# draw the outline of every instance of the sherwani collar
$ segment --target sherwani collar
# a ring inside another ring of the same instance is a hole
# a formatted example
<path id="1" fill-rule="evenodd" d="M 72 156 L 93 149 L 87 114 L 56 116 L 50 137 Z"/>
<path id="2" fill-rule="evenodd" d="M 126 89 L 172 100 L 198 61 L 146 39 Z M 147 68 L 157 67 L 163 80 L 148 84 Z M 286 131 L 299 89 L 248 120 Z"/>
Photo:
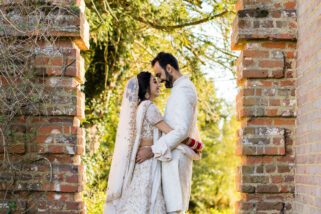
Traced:
<path id="1" fill-rule="evenodd" d="M 188 76 L 182 75 L 182 76 L 175 80 L 173 84 L 173 88 L 174 87 L 182 83 L 183 81 L 184 83 L 184 80 L 188 79 Z"/>

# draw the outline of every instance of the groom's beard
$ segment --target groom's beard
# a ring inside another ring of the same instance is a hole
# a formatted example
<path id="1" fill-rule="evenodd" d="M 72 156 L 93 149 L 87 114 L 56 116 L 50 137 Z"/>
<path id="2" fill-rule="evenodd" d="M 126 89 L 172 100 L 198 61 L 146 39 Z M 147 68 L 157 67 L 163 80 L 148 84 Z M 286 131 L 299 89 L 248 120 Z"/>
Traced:
<path id="1" fill-rule="evenodd" d="M 165 87 L 168 88 L 172 88 L 173 86 L 173 77 L 170 73 L 165 70 L 166 79 L 165 82 Z"/>

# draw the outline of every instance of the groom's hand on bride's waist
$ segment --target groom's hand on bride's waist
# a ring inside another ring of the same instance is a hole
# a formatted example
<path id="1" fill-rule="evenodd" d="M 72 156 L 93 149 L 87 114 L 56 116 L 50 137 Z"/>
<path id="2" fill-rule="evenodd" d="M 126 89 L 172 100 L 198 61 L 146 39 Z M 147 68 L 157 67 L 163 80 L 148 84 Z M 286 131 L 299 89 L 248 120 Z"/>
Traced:
<path id="1" fill-rule="evenodd" d="M 143 147 L 139 148 L 139 149 L 136 156 L 136 163 L 141 163 L 145 161 L 146 160 L 153 158 L 154 155 L 150 146 L 146 146 L 148 147 Z"/>

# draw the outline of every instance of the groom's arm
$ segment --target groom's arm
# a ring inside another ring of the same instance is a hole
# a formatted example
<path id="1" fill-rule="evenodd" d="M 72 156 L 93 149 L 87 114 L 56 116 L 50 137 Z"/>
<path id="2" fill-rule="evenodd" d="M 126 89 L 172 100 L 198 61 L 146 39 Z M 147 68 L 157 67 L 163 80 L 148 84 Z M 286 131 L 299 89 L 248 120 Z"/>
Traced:
<path id="1" fill-rule="evenodd" d="M 172 126 L 173 130 L 167 134 L 162 136 L 158 141 L 158 142 L 151 147 L 155 158 L 163 159 L 161 157 L 178 146 L 180 143 L 188 137 L 190 128 L 191 127 L 194 115 L 194 108 L 196 101 L 196 95 L 194 89 L 190 87 L 183 87 L 178 89 L 175 94 L 174 104 L 171 104 L 172 108 L 173 109 L 169 109 L 170 115 L 174 120 L 176 125 Z"/>

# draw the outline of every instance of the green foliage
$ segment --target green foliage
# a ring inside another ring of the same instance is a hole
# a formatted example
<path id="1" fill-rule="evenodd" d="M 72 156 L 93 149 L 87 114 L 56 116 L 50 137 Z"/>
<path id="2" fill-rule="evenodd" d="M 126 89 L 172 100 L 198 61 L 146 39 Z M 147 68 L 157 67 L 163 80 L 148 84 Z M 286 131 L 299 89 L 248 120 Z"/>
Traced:
<path id="1" fill-rule="evenodd" d="M 86 81 L 84 90 L 86 95 L 86 119 L 83 124 L 87 131 L 87 155 L 82 159 L 87 168 L 85 195 L 88 213 L 101 213 L 102 205 L 105 199 L 105 193 L 118 120 L 119 108 L 125 83 L 129 78 L 143 70 L 149 70 L 151 59 L 160 51 L 164 50 L 172 53 L 178 58 L 182 72 L 190 76 L 197 88 L 199 99 L 199 112 L 198 123 L 206 148 L 201 161 L 195 162 L 193 180 L 193 189 L 190 207 L 190 213 L 228 213 L 233 199 L 233 179 L 231 171 L 236 162 L 233 153 L 233 138 L 236 125 L 233 117 L 228 117 L 229 111 L 223 100 L 216 98 L 214 85 L 205 75 L 200 68 L 201 63 L 210 63 L 218 67 L 224 68 L 227 72 L 231 72 L 231 63 L 235 60 L 235 56 L 229 50 L 228 38 L 230 25 L 233 13 L 231 10 L 234 0 L 212 1 L 190 0 L 186 1 L 176 0 L 167 1 L 147 0 L 132 1 L 104 0 L 100 1 L 86 0 L 86 15 L 91 28 L 91 46 L 90 51 L 84 53 L 86 64 Z M 201 23 L 216 29 L 219 34 L 210 38 L 201 28 L 196 29 Z M 163 88 L 161 95 L 156 101 L 160 109 L 164 108 L 169 91 Z M 221 45 L 217 44 L 217 37 L 224 38 Z M 94 144 L 99 144 L 98 149 L 92 149 Z"/>
<path id="2" fill-rule="evenodd" d="M 238 160 L 234 154 L 236 142 L 235 134 L 238 126 L 234 116 L 226 118 L 223 123 L 223 127 L 218 131 L 220 132 L 217 137 L 204 140 L 206 146 L 201 161 L 195 162 L 193 170 L 193 177 L 192 194 L 190 208 L 193 213 L 213 213 L 209 210 L 215 209 L 218 211 L 223 210 L 229 207 L 233 207 L 233 202 L 235 202 L 237 198 L 234 187 L 235 185 L 234 181 L 236 166 L 237 168 Z M 202 132 L 202 136 L 207 136 L 207 132 L 215 132 L 217 131 L 208 127 L 205 132 Z"/>

